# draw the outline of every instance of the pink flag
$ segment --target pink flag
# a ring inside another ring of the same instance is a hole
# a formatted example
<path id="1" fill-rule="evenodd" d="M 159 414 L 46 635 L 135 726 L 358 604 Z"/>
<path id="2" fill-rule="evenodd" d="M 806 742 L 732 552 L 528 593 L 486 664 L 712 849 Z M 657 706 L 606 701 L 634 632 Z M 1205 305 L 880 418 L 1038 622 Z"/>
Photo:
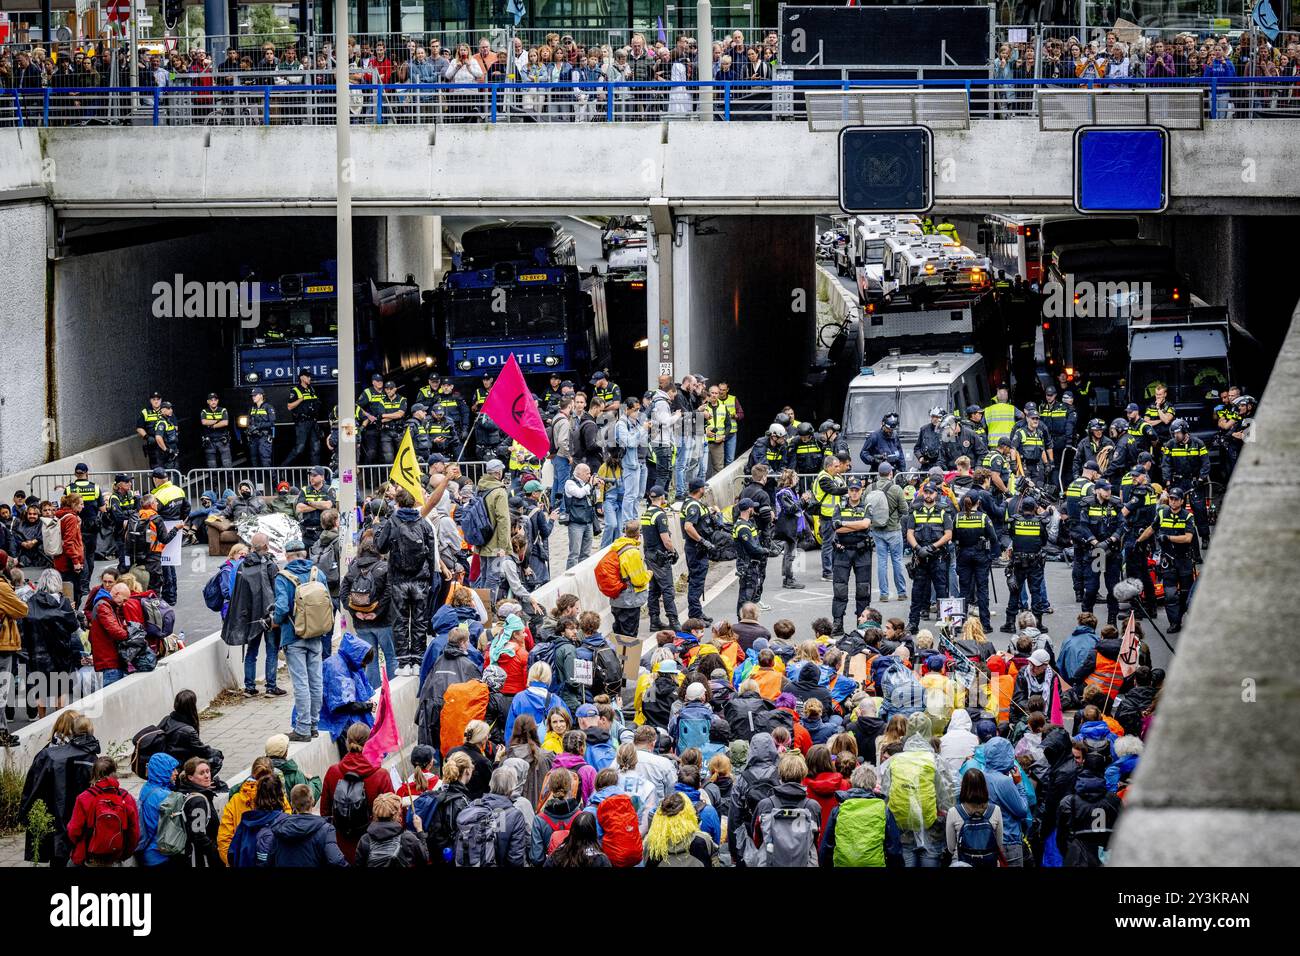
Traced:
<path id="1" fill-rule="evenodd" d="M 1125 629 L 1119 655 L 1119 662 L 1122 675 L 1127 678 L 1135 671 L 1138 665 L 1140 648 L 1136 627 L 1137 614 L 1134 610 L 1129 616 Z"/>
<path id="2" fill-rule="evenodd" d="M 1059 675 L 1052 674 L 1052 697 L 1049 718 L 1052 725 L 1063 726 L 1063 712 L 1060 693 L 1060 680 Z"/>
<path id="3" fill-rule="evenodd" d="M 549 453 L 549 440 L 536 403 L 529 390 L 514 355 L 512 353 L 482 406 L 482 414 L 489 418 L 504 432 L 539 459 L 544 460 Z"/>
<path id="4" fill-rule="evenodd" d="M 402 746 L 395 715 L 391 702 L 390 687 L 385 668 L 381 672 L 382 684 L 375 722 L 368 741 L 363 749 L 363 756 L 373 764 L 380 765 L 387 756 L 400 750 Z"/>

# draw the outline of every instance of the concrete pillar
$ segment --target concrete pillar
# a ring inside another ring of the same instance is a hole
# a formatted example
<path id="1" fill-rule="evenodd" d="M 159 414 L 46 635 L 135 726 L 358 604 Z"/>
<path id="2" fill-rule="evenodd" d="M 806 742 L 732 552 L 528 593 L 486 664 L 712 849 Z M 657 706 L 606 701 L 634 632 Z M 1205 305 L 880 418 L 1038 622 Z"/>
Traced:
<path id="1" fill-rule="evenodd" d="M 5 264 L 4 295 L 0 297 L 0 339 L 4 340 L 7 362 L 3 401 L 0 405 L 0 475 L 13 473 L 42 463 L 56 450 L 51 443 L 58 435 L 47 423 L 47 367 L 45 359 L 53 347 L 47 340 L 46 258 L 43 237 L 47 226 L 44 202 L 0 204 L 0 258 Z"/>
<path id="2" fill-rule="evenodd" d="M 676 346 L 676 291 L 681 281 L 677 274 L 678 261 L 674 253 L 674 237 L 677 226 L 665 199 L 657 198 L 650 201 L 649 237 L 652 244 L 647 273 L 648 298 L 647 307 L 647 381 L 652 387 L 661 373 L 678 378 Z"/>
<path id="3" fill-rule="evenodd" d="M 439 273 L 437 260 L 441 258 L 441 240 L 440 217 L 424 216 L 389 216 L 384 221 L 387 254 L 386 259 L 385 277 L 388 281 L 401 282 L 411 273 L 421 289 L 431 289 L 437 284 Z"/>
<path id="4" fill-rule="evenodd" d="M 225 48 L 228 44 L 225 36 L 232 32 L 229 26 L 227 0 L 204 0 L 205 34 L 208 52 L 216 64 L 225 61 Z"/>

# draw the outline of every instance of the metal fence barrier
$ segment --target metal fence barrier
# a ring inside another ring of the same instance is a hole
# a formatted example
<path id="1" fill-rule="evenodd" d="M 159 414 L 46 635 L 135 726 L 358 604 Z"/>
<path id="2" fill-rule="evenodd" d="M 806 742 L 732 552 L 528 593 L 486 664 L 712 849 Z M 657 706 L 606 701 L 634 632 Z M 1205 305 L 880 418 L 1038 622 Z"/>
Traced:
<path id="1" fill-rule="evenodd" d="M 177 472 L 176 482 L 182 487 L 191 503 L 196 505 L 203 494 L 210 493 L 214 495 L 214 504 L 219 504 L 222 496 L 226 490 L 236 491 L 241 483 L 250 482 L 256 494 L 274 496 L 279 483 L 287 482 L 291 488 L 302 489 L 308 487 L 308 479 L 314 466 L 292 466 L 238 467 L 218 469 L 196 469 L 186 472 L 182 478 Z M 358 466 L 356 476 L 359 495 L 370 493 L 389 480 L 392 465 L 388 464 L 368 464 Z M 457 462 L 464 483 L 477 482 L 484 472 L 486 462 L 476 460 Z M 338 478 L 332 470 L 328 480 Z"/>
<path id="2" fill-rule="evenodd" d="M 99 486 L 100 491 L 107 497 L 112 491 L 115 475 L 124 474 L 129 477 L 137 494 L 146 493 L 152 488 L 151 477 L 152 469 L 140 470 L 114 471 L 91 471 L 87 477 Z M 54 500 L 54 489 L 68 484 L 76 478 L 76 474 L 63 472 L 34 475 L 29 482 L 29 492 L 44 500 Z M 178 486 L 183 486 L 184 480 L 182 473 L 176 470 L 168 470 L 168 478 Z"/>

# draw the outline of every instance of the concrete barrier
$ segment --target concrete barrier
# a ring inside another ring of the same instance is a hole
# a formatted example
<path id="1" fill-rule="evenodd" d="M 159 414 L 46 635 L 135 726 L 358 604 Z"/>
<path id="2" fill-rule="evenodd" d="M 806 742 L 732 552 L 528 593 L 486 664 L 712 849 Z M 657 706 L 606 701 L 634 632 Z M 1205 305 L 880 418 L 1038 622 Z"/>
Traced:
<path id="1" fill-rule="evenodd" d="M 72 476 L 76 463 L 86 463 L 94 474 L 142 470 L 148 466 L 142 451 L 139 437 L 132 435 L 127 437 L 21 471 L 9 473 L 0 478 L 0 485 L 7 489 L 30 485 L 33 478 L 39 475 L 55 474 Z M 102 489 L 107 493 L 110 489 L 105 484 Z"/>
<path id="2" fill-rule="evenodd" d="M 828 303 L 832 317 L 838 322 L 843 322 L 847 316 L 856 310 L 856 304 L 850 300 L 848 293 L 833 272 L 822 265 L 818 265 L 816 275 L 818 300 L 825 299 Z"/>
<path id="3" fill-rule="evenodd" d="M 89 716 L 94 722 L 96 736 L 107 754 L 127 748 L 128 756 L 132 737 L 145 725 L 156 722 L 171 712 L 176 693 L 183 689 L 194 690 L 202 710 L 223 691 L 242 686 L 242 664 L 238 649 L 227 646 L 216 632 L 159 661 L 154 672 L 131 675 L 72 704 L 71 708 Z M 16 732 L 22 744 L 3 750 L 4 766 L 25 774 L 36 755 L 48 742 L 60 709 Z"/>

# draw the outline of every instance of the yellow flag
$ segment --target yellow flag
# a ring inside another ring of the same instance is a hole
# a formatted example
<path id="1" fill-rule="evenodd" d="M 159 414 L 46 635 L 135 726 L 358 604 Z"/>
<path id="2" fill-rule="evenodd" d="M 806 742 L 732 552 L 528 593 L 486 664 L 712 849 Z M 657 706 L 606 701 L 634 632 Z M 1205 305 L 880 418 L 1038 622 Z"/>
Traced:
<path id="1" fill-rule="evenodd" d="M 390 473 L 390 479 L 409 492 L 415 500 L 417 507 L 424 504 L 424 495 L 421 480 L 422 476 L 420 464 L 414 452 L 411 436 L 409 429 L 403 437 Z"/>

